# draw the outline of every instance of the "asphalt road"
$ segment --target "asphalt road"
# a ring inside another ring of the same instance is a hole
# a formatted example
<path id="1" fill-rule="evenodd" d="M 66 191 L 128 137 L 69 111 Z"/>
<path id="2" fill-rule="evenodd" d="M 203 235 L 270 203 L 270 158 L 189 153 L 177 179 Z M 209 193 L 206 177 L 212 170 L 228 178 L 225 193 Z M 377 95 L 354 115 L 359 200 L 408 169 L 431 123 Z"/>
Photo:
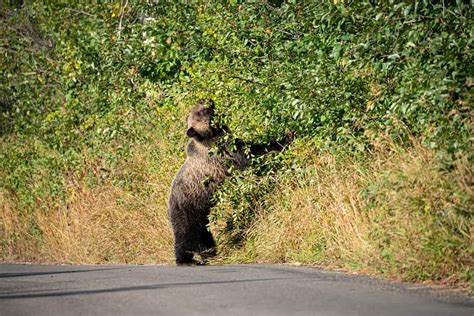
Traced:
<path id="1" fill-rule="evenodd" d="M 419 285 L 404 284 L 306 267 L 279 265 L 234 265 L 185 267 L 167 266 L 81 266 L 0 264 L 0 315 L 178 315 L 385 315 L 474 315 L 474 298 L 426 288 Z"/>

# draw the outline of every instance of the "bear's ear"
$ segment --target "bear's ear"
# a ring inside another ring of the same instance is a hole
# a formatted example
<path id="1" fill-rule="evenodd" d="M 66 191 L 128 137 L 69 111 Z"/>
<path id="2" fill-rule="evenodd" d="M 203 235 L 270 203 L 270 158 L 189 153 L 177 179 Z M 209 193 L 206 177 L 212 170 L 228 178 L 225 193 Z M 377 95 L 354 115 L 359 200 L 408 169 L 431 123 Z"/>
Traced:
<path id="1" fill-rule="evenodd" d="M 213 100 L 211 99 L 209 99 L 208 102 L 208 107 L 213 110 L 215 109 L 215 105 Z"/>
<path id="2" fill-rule="evenodd" d="M 197 133 L 193 127 L 190 127 L 187 131 L 186 133 L 188 137 L 193 137 L 197 136 Z"/>
<path id="3" fill-rule="evenodd" d="M 210 109 L 214 110 L 215 106 L 213 99 L 199 99 L 198 101 L 198 105 L 200 105 Z"/>

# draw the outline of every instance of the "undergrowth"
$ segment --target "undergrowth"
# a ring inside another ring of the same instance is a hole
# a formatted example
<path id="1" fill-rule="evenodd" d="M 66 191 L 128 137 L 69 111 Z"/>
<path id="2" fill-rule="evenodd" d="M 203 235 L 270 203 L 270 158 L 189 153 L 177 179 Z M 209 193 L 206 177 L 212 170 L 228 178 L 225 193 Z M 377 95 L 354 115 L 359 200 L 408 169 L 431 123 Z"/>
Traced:
<path id="1" fill-rule="evenodd" d="M 313 264 L 372 274 L 377 274 L 411 281 L 432 280 L 450 284 L 468 284 L 473 263 L 472 251 L 473 237 L 472 223 L 473 187 L 473 172 L 468 161 L 458 161 L 451 172 L 443 171 L 433 152 L 414 141 L 411 146 L 401 147 L 389 140 L 374 146 L 372 150 L 361 157 L 355 157 L 340 147 L 338 155 L 325 151 L 316 151 L 310 154 L 305 168 L 290 177 L 283 175 L 278 176 L 276 186 L 254 203 L 256 217 L 245 231 L 245 240 L 236 247 L 226 247 L 221 255 L 225 262 L 239 262 L 294 263 Z M 229 234 L 220 234 L 221 244 L 228 244 Z M 296 151 L 307 144 L 298 143 L 290 151 Z M 236 211 L 224 204 L 219 206 L 230 212 Z"/>

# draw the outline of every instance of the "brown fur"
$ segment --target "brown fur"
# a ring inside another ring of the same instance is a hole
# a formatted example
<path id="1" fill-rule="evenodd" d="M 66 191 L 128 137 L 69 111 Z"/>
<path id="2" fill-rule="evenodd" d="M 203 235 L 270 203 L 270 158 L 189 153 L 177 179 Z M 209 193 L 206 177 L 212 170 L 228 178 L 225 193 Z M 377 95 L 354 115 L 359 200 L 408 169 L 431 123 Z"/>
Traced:
<path id="1" fill-rule="evenodd" d="M 226 178 L 226 170 L 225 161 L 229 160 L 239 166 L 244 166 L 246 161 L 242 150 L 244 143 L 238 140 L 236 144 L 239 150 L 231 155 L 227 152 L 225 156 L 209 155 L 209 151 L 212 145 L 224 130 L 213 126 L 214 104 L 212 100 L 205 101 L 201 100 L 198 105 L 192 108 L 187 120 L 188 127 L 187 134 L 190 139 L 186 149 L 187 159 L 173 180 L 169 198 L 169 213 L 174 235 L 176 261 L 178 265 L 199 263 L 193 259 L 194 253 L 199 253 L 204 262 L 210 257 L 216 255 L 216 247 L 215 242 L 207 227 L 209 223 L 208 217 L 210 212 L 212 196 L 218 186 Z M 253 145 L 249 146 L 251 153 L 258 155 L 274 150 L 282 151 L 284 144 L 273 141 L 270 145 Z M 288 143 L 287 138 L 284 143 Z"/>
<path id="2" fill-rule="evenodd" d="M 169 213 L 174 235 L 176 264 L 190 264 L 197 263 L 193 258 L 193 253 L 200 253 L 203 259 L 215 255 L 215 243 L 211 234 L 207 228 L 212 196 L 218 185 L 225 177 L 225 168 L 220 158 L 216 156 L 210 157 L 209 152 L 213 140 L 217 135 L 216 130 L 212 128 L 211 123 L 214 107 L 212 102 L 206 107 L 203 100 L 198 105 L 192 108 L 187 121 L 188 126 L 187 135 L 192 138 L 188 142 L 186 151 L 187 157 L 185 162 L 173 180 L 169 200 Z"/>

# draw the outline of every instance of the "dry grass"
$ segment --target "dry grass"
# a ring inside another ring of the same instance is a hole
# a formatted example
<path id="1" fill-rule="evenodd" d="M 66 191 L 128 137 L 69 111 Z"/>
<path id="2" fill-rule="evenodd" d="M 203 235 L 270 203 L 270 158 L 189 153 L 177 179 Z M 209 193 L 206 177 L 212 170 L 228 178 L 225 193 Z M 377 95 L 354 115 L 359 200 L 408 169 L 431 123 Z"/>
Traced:
<path id="1" fill-rule="evenodd" d="M 467 161 L 460 161 L 453 172 L 442 172 L 433 153 L 413 140 L 412 148 L 404 149 L 390 142 L 376 145 L 373 153 L 364 159 L 338 158 L 328 153 L 315 156 L 312 163 L 300 178 L 295 179 L 283 178 L 280 186 L 262 204 L 264 208 L 257 210 L 258 218 L 250 229 L 243 247 L 229 257 L 230 261 L 287 262 L 323 265 L 410 280 L 437 280 L 453 284 L 461 284 L 469 278 L 469 271 L 473 265 L 472 247 L 473 237 L 472 203 L 473 195 L 472 169 Z"/>
<path id="2" fill-rule="evenodd" d="M 340 153 L 311 153 L 306 142 L 302 141 L 292 146 L 293 157 L 307 159 L 307 168 L 297 174 L 280 175 L 275 189 L 255 203 L 257 216 L 248 230 L 242 247 L 237 249 L 223 242 L 219 245 L 224 262 L 287 262 L 323 265 L 410 280 L 431 280 L 462 286 L 470 277 L 473 263 L 473 166 L 466 160 L 460 160 L 452 171 L 442 171 L 433 152 L 414 141 L 410 148 L 402 148 L 389 141 L 374 144 L 374 151 L 362 159 Z M 93 185 L 87 184 L 86 178 L 65 176 L 66 202 L 61 204 L 47 198 L 36 200 L 34 211 L 23 211 L 12 192 L 0 191 L 0 228 L 2 260 L 73 263 L 169 263 L 173 261 L 172 236 L 167 216 L 166 198 L 172 178 L 182 162 L 184 154 L 176 154 L 176 141 L 180 142 L 181 120 L 163 123 L 167 128 L 160 132 L 174 139 L 161 139 L 155 136 L 157 142 L 138 145 L 128 160 L 119 163 L 108 177 Z M 85 166 L 92 171 L 101 169 L 92 162 Z M 95 178 L 101 178 L 99 171 Z"/>
<path id="3" fill-rule="evenodd" d="M 102 160 L 90 157 L 90 153 L 83 153 L 85 170 L 69 174 L 64 174 L 65 201 L 59 201 L 50 194 L 38 195 L 32 191 L 39 188 L 44 190 L 43 184 L 35 179 L 41 179 L 41 175 L 32 175 L 30 196 L 34 199 L 34 210 L 23 210 L 18 196 L 4 190 L 0 192 L 0 218 L 1 260 L 8 261 L 71 263 L 170 263 L 174 261 L 172 233 L 167 214 L 167 198 L 170 184 L 174 175 L 184 159 L 184 151 L 178 147 L 184 145 L 183 119 L 163 115 L 159 130 L 151 129 L 147 136 L 155 141 L 135 145 L 126 160 L 120 161 L 106 174 L 102 173 Z M 158 108 L 158 114 L 167 110 Z M 37 173 L 49 172 L 44 168 Z M 181 104 L 182 112 L 185 107 Z"/>
<path id="4" fill-rule="evenodd" d="M 0 197 L 2 206 L 2 220 L 1 231 L 3 243 L 3 260 L 73 263 L 104 263 L 108 262 L 121 263 L 172 263 L 172 237 L 167 217 L 166 200 L 168 185 L 171 181 L 173 170 L 164 170 L 160 173 L 147 173 L 141 170 L 142 180 L 140 184 L 149 187 L 139 190 L 126 190 L 108 183 L 91 188 L 83 183 L 71 181 L 67 184 L 67 206 L 55 207 L 47 203 L 38 204 L 38 208 L 34 213 L 22 214 L 13 208 L 13 204 L 4 192 Z M 146 165 L 146 156 L 136 156 L 133 161 L 134 167 Z M 34 235 L 33 224 L 41 235 Z M 134 170 L 121 170 L 132 175 Z"/>

